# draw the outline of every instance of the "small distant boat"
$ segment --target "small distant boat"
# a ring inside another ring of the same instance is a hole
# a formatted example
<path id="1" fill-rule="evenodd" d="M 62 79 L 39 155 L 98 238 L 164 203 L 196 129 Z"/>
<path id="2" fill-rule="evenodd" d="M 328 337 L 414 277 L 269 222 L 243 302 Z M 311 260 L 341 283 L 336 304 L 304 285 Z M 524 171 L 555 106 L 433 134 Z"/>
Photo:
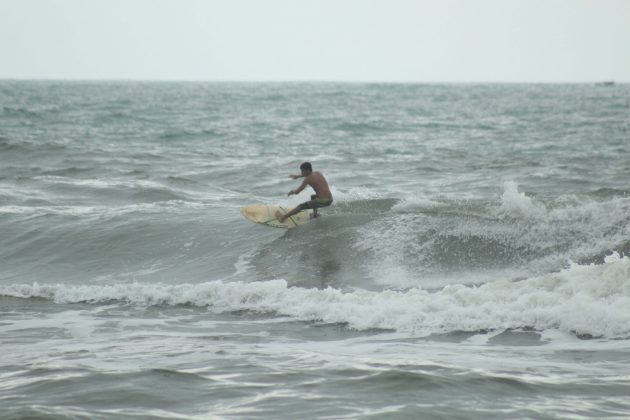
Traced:
<path id="1" fill-rule="evenodd" d="M 597 86 L 614 86 L 615 84 L 615 82 L 613 81 L 603 81 L 605 82 L 596 83 Z"/>

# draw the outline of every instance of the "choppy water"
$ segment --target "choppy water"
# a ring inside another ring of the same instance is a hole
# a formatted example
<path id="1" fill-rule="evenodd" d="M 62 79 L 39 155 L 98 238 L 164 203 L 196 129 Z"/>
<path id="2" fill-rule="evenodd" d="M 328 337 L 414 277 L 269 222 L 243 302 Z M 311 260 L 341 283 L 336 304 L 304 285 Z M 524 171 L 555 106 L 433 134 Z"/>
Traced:
<path id="1" fill-rule="evenodd" d="M 431 85 L 40 82 L 0 81 L 0 414 L 1 418 L 215 418 L 219 419 L 486 418 L 630 417 L 630 145 L 630 85 Z M 286 177 L 307 159 L 330 180 L 336 203 L 321 218 L 295 231 L 272 230 L 243 220 L 238 208 L 250 203 L 298 204 L 309 196 L 285 197 L 298 183 Z"/>

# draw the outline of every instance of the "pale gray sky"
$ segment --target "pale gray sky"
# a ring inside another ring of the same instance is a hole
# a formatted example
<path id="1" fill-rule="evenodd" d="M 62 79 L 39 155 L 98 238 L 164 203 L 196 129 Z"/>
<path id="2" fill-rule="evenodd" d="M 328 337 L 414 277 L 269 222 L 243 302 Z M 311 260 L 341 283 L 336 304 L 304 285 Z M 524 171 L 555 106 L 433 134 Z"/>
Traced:
<path id="1" fill-rule="evenodd" d="M 0 78 L 43 79 L 239 80 L 264 81 L 305 80 L 433 82 L 586 82 L 610 80 L 630 82 L 630 0 L 0 0 Z"/>

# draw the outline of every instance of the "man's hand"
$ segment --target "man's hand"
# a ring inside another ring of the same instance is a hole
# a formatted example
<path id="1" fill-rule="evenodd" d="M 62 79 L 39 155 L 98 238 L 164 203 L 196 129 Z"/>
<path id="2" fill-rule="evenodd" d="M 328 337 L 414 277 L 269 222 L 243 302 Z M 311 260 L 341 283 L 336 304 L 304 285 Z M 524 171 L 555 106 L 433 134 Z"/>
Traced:
<path id="1" fill-rule="evenodd" d="M 296 191 L 292 190 L 286 195 L 290 196 L 294 194 L 296 193 L 294 192 Z"/>
<path id="2" fill-rule="evenodd" d="M 294 179 L 294 180 L 302 177 L 301 173 L 300 175 L 296 175 L 292 174 L 288 176 L 293 179 Z"/>

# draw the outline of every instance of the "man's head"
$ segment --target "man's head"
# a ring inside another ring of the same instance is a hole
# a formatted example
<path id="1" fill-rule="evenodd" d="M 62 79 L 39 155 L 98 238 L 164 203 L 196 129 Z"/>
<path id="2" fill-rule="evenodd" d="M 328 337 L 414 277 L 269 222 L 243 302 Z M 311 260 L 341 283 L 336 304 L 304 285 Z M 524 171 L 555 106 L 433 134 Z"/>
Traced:
<path id="1" fill-rule="evenodd" d="M 312 166 L 310 162 L 305 162 L 300 165 L 300 169 L 303 175 L 307 175 L 311 173 L 312 171 Z"/>

